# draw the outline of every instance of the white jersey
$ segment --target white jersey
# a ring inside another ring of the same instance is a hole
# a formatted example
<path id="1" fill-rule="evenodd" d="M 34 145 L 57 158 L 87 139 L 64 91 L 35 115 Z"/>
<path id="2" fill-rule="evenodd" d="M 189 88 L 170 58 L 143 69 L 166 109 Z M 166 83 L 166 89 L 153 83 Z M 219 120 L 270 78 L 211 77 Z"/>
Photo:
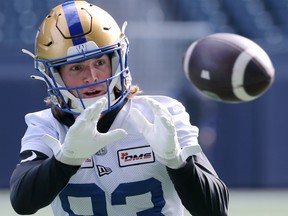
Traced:
<path id="1" fill-rule="evenodd" d="M 184 208 L 164 165 L 160 164 L 156 159 L 151 148 L 137 128 L 129 114 L 130 108 L 137 108 L 149 121 L 153 122 L 154 116 L 152 112 L 144 103 L 143 97 L 151 97 L 165 105 L 173 116 L 179 142 L 182 147 L 189 145 L 196 145 L 198 134 L 198 128 L 190 125 L 189 116 L 185 111 L 184 107 L 177 101 L 171 98 L 163 96 L 136 96 L 125 104 L 115 119 L 110 129 L 123 128 L 129 135 L 122 140 L 107 146 L 86 160 L 76 174 L 71 177 L 67 185 L 55 199 L 52 204 L 52 208 L 55 215 L 60 216 L 76 215 L 127 216 L 134 216 L 138 215 L 149 216 L 153 215 L 178 216 L 184 215 Z M 28 114 L 25 118 L 28 128 L 22 140 L 22 146 L 21 151 L 30 150 L 37 150 L 51 157 L 53 154 L 52 150 L 41 141 L 41 137 L 46 133 L 59 139 L 62 144 L 69 128 L 57 121 L 53 116 L 50 109 L 47 109 L 42 111 Z"/>

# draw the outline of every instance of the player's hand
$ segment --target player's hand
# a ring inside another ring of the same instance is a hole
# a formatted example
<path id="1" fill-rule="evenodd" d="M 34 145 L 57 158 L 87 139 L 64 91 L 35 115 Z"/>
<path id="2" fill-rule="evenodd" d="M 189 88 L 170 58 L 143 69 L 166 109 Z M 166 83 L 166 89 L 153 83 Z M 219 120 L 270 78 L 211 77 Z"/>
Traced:
<path id="1" fill-rule="evenodd" d="M 44 135 L 42 139 L 52 150 L 57 160 L 69 165 L 81 165 L 83 161 L 91 156 L 107 145 L 115 142 L 124 138 L 127 133 L 122 129 L 117 129 L 110 131 L 106 133 L 102 133 L 98 132 L 97 127 L 97 123 L 100 117 L 103 110 L 107 103 L 107 98 L 102 98 L 92 105 L 84 110 L 76 119 L 74 124 L 70 127 L 62 145 L 58 140 L 53 137 L 49 135 Z"/>
<path id="2" fill-rule="evenodd" d="M 138 110 L 134 108 L 131 111 L 131 116 L 138 128 L 152 148 L 156 158 L 159 162 L 165 165 L 170 168 L 176 169 L 181 167 L 186 164 L 186 159 L 190 156 L 197 153 L 202 152 L 201 148 L 198 143 L 188 146 L 183 149 L 181 149 L 177 136 L 177 133 L 173 122 L 173 118 L 166 107 L 160 103 L 153 99 L 148 99 L 146 99 L 147 106 L 151 108 L 154 114 L 154 122 L 149 122 L 143 114 Z"/>

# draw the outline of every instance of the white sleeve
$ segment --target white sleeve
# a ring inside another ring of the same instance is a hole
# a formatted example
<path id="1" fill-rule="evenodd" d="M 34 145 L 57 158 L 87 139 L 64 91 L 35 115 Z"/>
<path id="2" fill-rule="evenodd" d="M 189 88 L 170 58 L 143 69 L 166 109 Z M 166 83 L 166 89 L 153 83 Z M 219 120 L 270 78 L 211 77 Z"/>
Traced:
<path id="1" fill-rule="evenodd" d="M 195 126 L 190 124 L 190 117 L 188 113 L 186 111 L 184 106 L 179 102 L 175 100 L 172 107 L 167 108 L 171 113 L 172 114 L 177 133 L 178 138 L 180 145 L 182 148 L 186 146 L 197 144 L 198 144 L 199 129 Z"/>
<path id="2" fill-rule="evenodd" d="M 25 133 L 21 141 L 21 152 L 25 151 L 26 150 L 33 150 L 41 152 L 45 154 L 49 157 L 53 155 L 52 151 L 47 145 L 43 143 L 41 139 L 44 134 L 48 134 L 54 137 L 59 140 L 64 139 L 67 129 L 58 122 L 53 116 L 50 110 L 51 109 L 49 109 L 38 112 L 32 113 L 25 115 L 25 121 L 27 125 L 27 128 Z"/>

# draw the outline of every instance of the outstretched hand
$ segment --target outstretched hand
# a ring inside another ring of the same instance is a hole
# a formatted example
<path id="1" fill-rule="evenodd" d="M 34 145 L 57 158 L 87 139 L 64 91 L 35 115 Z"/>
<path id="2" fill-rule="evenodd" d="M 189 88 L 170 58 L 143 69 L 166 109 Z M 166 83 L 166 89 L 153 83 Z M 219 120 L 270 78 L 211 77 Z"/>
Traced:
<path id="1" fill-rule="evenodd" d="M 52 149 L 56 159 L 66 164 L 73 165 L 81 165 L 83 161 L 100 150 L 107 145 L 115 142 L 124 138 L 127 133 L 122 129 L 117 129 L 110 131 L 106 133 L 100 133 L 97 129 L 97 124 L 102 112 L 107 104 L 107 98 L 102 98 L 92 105 L 84 110 L 76 119 L 74 124 L 70 127 L 62 145 L 58 140 L 51 136 L 47 134 L 42 137 L 43 142 L 49 146 Z"/>
<path id="2" fill-rule="evenodd" d="M 177 136 L 176 129 L 173 122 L 173 118 L 166 107 L 160 103 L 153 99 L 146 98 L 145 101 L 148 107 L 151 108 L 154 114 L 154 122 L 149 122 L 145 116 L 138 110 L 134 108 L 131 111 L 131 116 L 137 126 L 139 131 L 143 134 L 145 138 L 150 145 L 153 150 L 158 161 L 163 164 L 171 168 L 176 169 L 182 166 L 186 163 L 186 159 L 191 155 L 201 152 L 201 148 L 198 143 L 181 149 Z"/>

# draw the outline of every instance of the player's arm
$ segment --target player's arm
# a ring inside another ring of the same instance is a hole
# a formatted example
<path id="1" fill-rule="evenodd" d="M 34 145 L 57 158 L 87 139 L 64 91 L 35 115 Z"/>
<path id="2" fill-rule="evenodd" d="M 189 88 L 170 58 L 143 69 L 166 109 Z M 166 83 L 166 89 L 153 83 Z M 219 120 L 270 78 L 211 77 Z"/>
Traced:
<path id="1" fill-rule="evenodd" d="M 188 158 L 187 163 L 184 167 L 177 169 L 172 169 L 168 167 L 167 168 L 169 175 L 180 198 L 182 202 L 185 207 L 192 215 L 203 216 L 209 215 L 210 216 L 228 216 L 228 209 L 229 195 L 228 190 L 226 186 L 218 177 L 216 173 L 210 163 L 206 157 L 203 153 L 199 153 Z"/>
<path id="2" fill-rule="evenodd" d="M 11 179 L 11 201 L 16 212 L 34 213 L 39 209 L 51 203 L 64 186 L 67 184 L 71 176 L 76 173 L 78 169 L 85 160 L 90 157 L 108 144 L 115 142 L 126 136 L 126 132 L 121 129 L 112 130 L 105 133 L 100 133 L 97 129 L 97 124 L 103 110 L 107 103 L 107 98 L 102 98 L 94 104 L 87 108 L 79 115 L 74 123 L 69 129 L 66 135 L 63 144 L 53 136 L 47 134 L 43 135 L 41 141 L 47 145 L 53 152 L 55 156 L 48 158 L 38 153 L 37 159 L 27 162 L 23 162 L 18 166 L 16 168 Z M 38 195 L 34 198 L 34 191 Z M 29 194 L 29 199 L 25 194 Z"/>
<path id="3" fill-rule="evenodd" d="M 25 151 L 20 154 L 21 162 L 17 166 L 12 174 L 10 181 L 10 197 L 11 203 L 15 211 L 19 214 L 32 214 L 51 203 L 57 195 L 63 188 L 68 182 L 71 176 L 76 173 L 80 166 L 70 166 L 62 163 L 56 160 L 54 156 L 50 158 L 44 154 L 36 151 Z M 33 160 L 29 160 L 30 157 Z"/>
<path id="4" fill-rule="evenodd" d="M 188 115 L 184 111 L 183 107 L 178 103 L 174 103 L 172 109 L 172 114 L 166 106 L 151 98 L 146 98 L 145 103 L 153 112 L 154 118 L 150 120 L 135 108 L 131 110 L 131 116 L 138 128 L 152 148 L 156 158 L 159 162 L 166 166 L 180 198 L 187 209 L 190 213 L 196 216 L 227 216 L 228 194 L 226 186 L 219 179 L 216 173 L 202 151 L 197 139 L 198 134 L 198 130 L 194 130 L 190 125 Z M 183 146 L 181 147 L 179 142 L 180 140 Z"/>

